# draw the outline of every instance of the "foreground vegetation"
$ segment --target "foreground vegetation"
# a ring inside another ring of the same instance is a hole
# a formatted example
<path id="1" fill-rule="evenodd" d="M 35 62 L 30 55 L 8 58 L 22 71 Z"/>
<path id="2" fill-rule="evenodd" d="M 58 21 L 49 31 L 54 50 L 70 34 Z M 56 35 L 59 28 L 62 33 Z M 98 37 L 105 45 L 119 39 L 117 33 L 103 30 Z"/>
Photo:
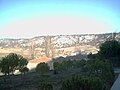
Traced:
<path id="1" fill-rule="evenodd" d="M 68 59 L 67 57 L 62 59 L 59 63 L 56 58 L 53 62 L 54 70 L 49 70 L 50 67 L 49 67 L 47 63 L 42 63 L 38 64 L 35 70 L 36 71 L 29 71 L 27 67 L 26 68 L 27 63 L 28 63 L 26 59 L 19 55 L 15 54 L 10 54 L 7 56 L 2 58 L 0 65 L 1 71 L 1 72 L 5 74 L 5 76 L 1 76 L 0 79 L 0 90 L 110 90 L 111 87 L 115 79 L 115 75 L 113 70 L 113 66 L 119 66 L 118 62 L 119 63 L 120 62 L 118 59 L 120 55 L 120 53 L 119 42 L 115 41 L 108 41 L 110 42 L 106 42 L 100 46 L 100 51 L 96 54 L 92 54 L 88 55 L 88 59 L 74 59 L 73 61 L 72 57 Z M 18 70 L 25 74 L 18 75 L 14 75 L 14 71 L 17 70 Z M 113 52 L 109 51 L 111 50 L 111 47 Z M 24 73 L 27 72 L 26 74 Z M 116 46 L 117 44 L 117 48 Z"/>
<path id="2" fill-rule="evenodd" d="M 97 63 L 97 60 L 96 63 L 96 64 L 89 65 L 89 64 L 94 62 L 94 60 L 90 60 L 86 61 L 84 59 L 85 63 L 83 68 L 77 66 L 73 67 L 74 68 L 59 69 L 56 74 L 54 71 L 47 71 L 43 73 L 40 72 L 42 72 L 41 69 L 38 71 L 34 72 L 30 72 L 24 75 L 23 74 L 19 75 L 15 75 L 5 76 L 0 77 L 0 82 L 1 88 L 0 90 L 13 90 L 13 88 L 19 90 L 54 90 L 67 90 L 71 87 L 73 87 L 69 90 L 91 90 L 87 88 L 96 88 L 92 90 L 109 90 L 110 87 L 114 80 L 114 75 L 111 70 L 113 69 L 108 67 L 111 67 L 109 63 L 105 62 L 102 61 L 102 62 Z M 61 67 L 70 67 L 70 65 L 68 63 L 72 62 L 71 61 L 61 62 L 65 65 Z M 83 64 L 84 63 L 80 61 L 76 61 L 74 62 L 73 60 L 75 66 L 79 62 L 79 64 Z M 40 89 L 42 88 L 47 88 L 45 89 Z M 101 87 L 101 84 L 103 86 Z M 59 64 L 61 64 L 60 62 Z M 7 83 L 7 87 L 6 85 Z M 105 65 L 102 65 L 103 64 Z M 97 66 L 99 67 L 96 67 Z M 102 66 L 104 67 L 101 67 Z M 79 86 L 79 89 L 78 88 Z"/>

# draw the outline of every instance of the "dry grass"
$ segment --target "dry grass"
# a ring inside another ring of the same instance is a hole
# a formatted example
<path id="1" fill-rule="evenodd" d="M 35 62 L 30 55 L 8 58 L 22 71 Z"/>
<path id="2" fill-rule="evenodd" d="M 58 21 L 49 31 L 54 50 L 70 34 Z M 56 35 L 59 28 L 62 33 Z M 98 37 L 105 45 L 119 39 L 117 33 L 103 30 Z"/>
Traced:
<path id="1" fill-rule="evenodd" d="M 59 54 L 58 51 L 63 51 L 61 50 L 65 51 L 60 55 L 64 54 L 63 55 L 65 54 L 70 55 L 66 53 L 72 53 L 77 49 L 78 49 L 83 52 L 90 53 L 90 52 L 95 53 L 99 50 L 94 46 L 86 45 L 81 45 L 79 46 L 69 47 L 57 49 L 54 51 Z M 0 57 L 3 56 L 4 56 L 10 53 L 15 53 L 20 54 L 26 57 L 29 57 L 30 56 L 30 52 L 29 49 L 15 48 L 0 48 Z M 35 55 L 38 57 L 44 56 L 45 54 L 46 53 L 42 52 L 42 48 L 35 48 Z"/>

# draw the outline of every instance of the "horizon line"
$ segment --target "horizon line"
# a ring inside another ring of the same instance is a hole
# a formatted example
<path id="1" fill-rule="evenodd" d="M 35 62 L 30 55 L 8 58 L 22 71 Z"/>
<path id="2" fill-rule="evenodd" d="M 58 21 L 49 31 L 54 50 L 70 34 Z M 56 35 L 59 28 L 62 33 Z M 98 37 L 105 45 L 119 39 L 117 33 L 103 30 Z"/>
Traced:
<path id="1" fill-rule="evenodd" d="M 97 34 L 95 35 L 102 34 L 107 34 L 118 33 L 116 34 L 120 33 L 120 31 L 118 32 L 114 31 L 116 32 L 110 32 L 96 33 L 88 33 L 74 34 L 62 34 L 50 35 L 52 34 L 44 35 L 39 35 L 38 37 L 38 35 L 31 37 L 17 37 L 19 38 L 15 37 L 1 37 L 0 39 L 32 39 L 35 38 L 40 37 L 44 36 L 42 37 L 49 36 L 67 36 L 80 35 L 93 35 Z"/>

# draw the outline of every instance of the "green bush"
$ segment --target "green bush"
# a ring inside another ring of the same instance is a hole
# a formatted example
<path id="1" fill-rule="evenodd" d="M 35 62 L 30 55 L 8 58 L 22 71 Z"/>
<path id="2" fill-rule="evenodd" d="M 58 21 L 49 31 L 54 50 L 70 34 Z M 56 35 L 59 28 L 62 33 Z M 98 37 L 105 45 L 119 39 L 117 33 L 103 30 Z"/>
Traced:
<path id="1" fill-rule="evenodd" d="M 42 83 L 38 86 L 38 90 L 53 90 L 53 88 L 52 84 L 46 83 Z"/>
<path id="2" fill-rule="evenodd" d="M 25 73 L 29 71 L 29 69 L 30 68 L 24 67 L 18 70 L 20 71 L 20 72 L 25 74 Z"/>
<path id="3" fill-rule="evenodd" d="M 75 76 L 67 80 L 63 81 L 62 85 L 61 90 L 103 90 L 102 84 L 99 78 L 88 77 L 84 77 L 84 78 L 79 76 Z"/>
<path id="4" fill-rule="evenodd" d="M 49 71 L 50 67 L 49 68 L 48 64 L 43 62 L 44 63 L 39 63 L 36 68 L 35 70 L 42 73 Z"/>

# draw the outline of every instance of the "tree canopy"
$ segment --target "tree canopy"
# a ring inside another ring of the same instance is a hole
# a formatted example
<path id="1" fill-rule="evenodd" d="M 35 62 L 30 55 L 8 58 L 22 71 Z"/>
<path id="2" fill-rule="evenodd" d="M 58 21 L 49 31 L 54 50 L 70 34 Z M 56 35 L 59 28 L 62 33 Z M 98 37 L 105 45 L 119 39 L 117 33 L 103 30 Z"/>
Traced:
<path id="1" fill-rule="evenodd" d="M 113 66 L 117 66 L 118 67 L 119 66 L 120 68 L 120 59 L 119 61 L 120 57 L 120 42 L 116 41 L 117 40 L 113 40 L 111 41 L 107 41 L 100 46 L 100 52 L 99 50 L 98 54 L 100 58 L 108 59 L 113 65 Z"/>
<path id="2" fill-rule="evenodd" d="M 120 42 L 116 41 L 117 40 L 113 40 L 111 41 L 107 41 L 100 46 L 100 49 L 99 54 L 103 57 L 105 58 L 116 57 L 120 55 Z"/>
<path id="3" fill-rule="evenodd" d="M 111 64 L 107 61 L 105 60 L 106 61 L 100 60 L 96 60 L 94 59 L 92 60 L 93 59 L 87 61 L 87 67 L 89 72 L 89 76 L 92 77 L 98 77 L 104 84 L 106 89 L 107 87 L 109 90 L 109 87 L 113 84 L 114 80 L 115 75 L 114 77 L 114 71 Z"/>
<path id="4" fill-rule="evenodd" d="M 1 72 L 5 74 L 6 75 L 8 75 L 12 73 L 13 74 L 15 70 L 18 70 L 25 67 L 26 66 L 28 62 L 27 59 L 26 59 L 22 56 L 15 53 L 10 53 L 10 54 L 2 58 L 1 62 L 0 63 Z"/>
<path id="5" fill-rule="evenodd" d="M 36 71 L 43 73 L 50 70 L 48 69 L 50 68 L 47 63 L 43 62 L 41 63 L 39 63 L 36 68 Z"/>

